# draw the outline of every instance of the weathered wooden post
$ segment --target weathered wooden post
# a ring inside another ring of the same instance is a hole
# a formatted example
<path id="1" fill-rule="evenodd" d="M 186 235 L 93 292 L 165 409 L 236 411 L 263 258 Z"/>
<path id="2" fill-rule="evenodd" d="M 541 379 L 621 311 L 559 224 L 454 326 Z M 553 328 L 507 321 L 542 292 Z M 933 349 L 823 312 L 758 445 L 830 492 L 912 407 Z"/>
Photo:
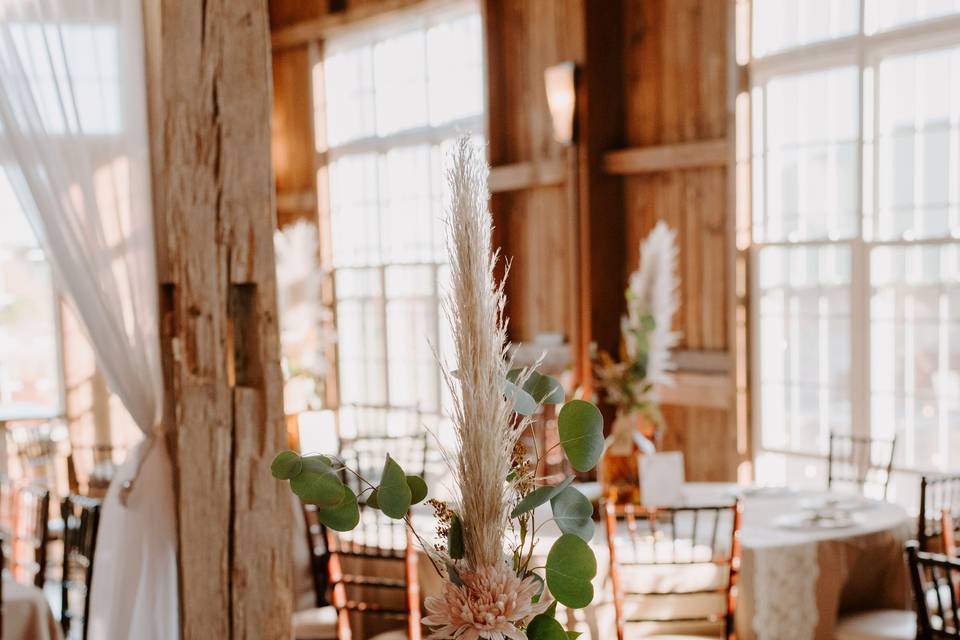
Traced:
<path id="1" fill-rule="evenodd" d="M 181 627 L 183 639 L 289 638 L 290 614 L 290 498 L 283 486 L 270 478 L 269 465 L 272 455 L 284 445 L 273 245 L 275 218 L 270 152 L 271 66 L 267 6 L 265 0 L 145 0 L 151 142 L 166 399 L 165 424 L 175 471 L 179 547 Z"/>

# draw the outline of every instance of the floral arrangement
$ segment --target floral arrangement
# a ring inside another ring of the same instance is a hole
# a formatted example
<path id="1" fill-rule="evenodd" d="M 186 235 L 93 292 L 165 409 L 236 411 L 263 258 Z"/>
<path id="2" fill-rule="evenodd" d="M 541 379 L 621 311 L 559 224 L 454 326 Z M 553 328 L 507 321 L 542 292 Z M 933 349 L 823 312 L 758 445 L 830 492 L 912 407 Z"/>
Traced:
<path id="1" fill-rule="evenodd" d="M 678 295 L 676 233 L 660 220 L 641 245 L 639 267 L 630 277 L 626 292 L 627 312 L 621 319 L 621 345 L 619 362 L 605 352 L 600 352 L 597 376 L 599 385 L 605 392 L 608 401 L 624 414 L 641 414 L 660 431 L 664 426 L 658 403 L 655 385 L 672 383 L 669 373 L 675 366 L 671 358 L 671 350 L 679 340 L 679 334 L 671 330 L 672 318 L 679 306 Z"/>
<path id="2" fill-rule="evenodd" d="M 573 475 L 551 486 L 534 475 L 538 460 L 546 451 L 527 452 L 519 438 L 542 404 L 563 404 L 564 393 L 559 381 L 530 369 L 510 369 L 507 351 L 503 284 L 496 284 L 493 273 L 498 256 L 491 248 L 491 219 L 487 204 L 487 167 L 480 152 L 464 137 L 454 147 L 452 167 L 447 174 L 451 195 L 448 217 L 451 289 L 444 306 L 452 327 L 457 369 L 444 368 L 444 377 L 453 398 L 452 414 L 458 449 L 444 452 L 454 480 L 456 500 L 450 503 L 431 499 L 440 543 L 430 546 L 414 531 L 443 581 L 443 594 L 426 598 L 424 624 L 434 628 L 431 638 L 469 640 L 543 640 L 572 637 L 555 617 L 557 603 L 580 609 L 591 603 L 597 561 L 588 544 L 594 533 L 591 502 L 572 485 Z M 388 454 L 378 483 L 370 482 L 332 455 L 305 455 L 285 450 L 272 463 L 273 476 L 289 481 L 291 489 L 303 500 L 317 505 L 320 522 L 337 531 L 349 531 L 358 525 L 360 505 L 380 510 L 386 517 L 405 520 L 412 530 L 409 508 L 427 498 L 429 490 L 423 478 L 407 474 Z M 558 414 L 559 444 L 576 471 L 589 471 L 597 464 L 604 447 L 602 415 L 594 405 L 581 399 L 564 403 Z M 548 503 L 559 532 L 544 560 L 534 558 L 538 539 L 537 508 Z M 343 481 L 344 474 L 356 475 L 366 487 L 358 496 Z"/>

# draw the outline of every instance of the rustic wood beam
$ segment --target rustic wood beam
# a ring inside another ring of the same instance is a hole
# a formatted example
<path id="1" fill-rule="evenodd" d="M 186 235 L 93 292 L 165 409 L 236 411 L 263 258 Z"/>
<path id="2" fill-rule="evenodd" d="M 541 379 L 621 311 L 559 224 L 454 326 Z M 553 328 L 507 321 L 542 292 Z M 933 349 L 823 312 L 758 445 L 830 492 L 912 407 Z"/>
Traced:
<path id="1" fill-rule="evenodd" d="M 529 189 L 562 184 L 566 179 L 566 167 L 563 159 L 552 159 L 540 162 L 525 162 L 491 167 L 488 183 L 491 193 L 499 193 Z"/>
<path id="2" fill-rule="evenodd" d="M 678 371 L 674 373 L 674 384 L 669 386 L 665 385 L 659 387 L 660 400 L 662 404 L 689 407 L 729 410 L 734 394 L 731 377 L 725 374 Z"/>
<path id="3" fill-rule="evenodd" d="M 273 246 L 275 220 L 270 154 L 271 69 L 267 9 L 262 0 L 151 0 L 145 3 L 148 84 L 161 320 L 160 335 L 165 383 L 165 420 L 174 467 L 178 524 L 181 632 L 182 638 L 290 638 L 291 501 L 285 487 L 270 477 L 269 466 L 273 453 L 284 446 Z"/>
<path id="4" fill-rule="evenodd" d="M 346 10 L 325 14 L 315 18 L 294 23 L 274 30 L 271 36 L 272 49 L 276 50 L 298 46 L 322 39 L 332 31 L 360 20 L 384 19 L 397 12 L 418 5 L 425 5 L 430 0 L 380 0 L 376 2 L 367 2 L 353 6 Z"/>
<path id="5" fill-rule="evenodd" d="M 603 169 L 607 174 L 621 175 L 647 173 L 715 166 L 727 166 L 731 147 L 726 138 L 714 140 L 622 149 L 608 152 L 603 156 Z"/>

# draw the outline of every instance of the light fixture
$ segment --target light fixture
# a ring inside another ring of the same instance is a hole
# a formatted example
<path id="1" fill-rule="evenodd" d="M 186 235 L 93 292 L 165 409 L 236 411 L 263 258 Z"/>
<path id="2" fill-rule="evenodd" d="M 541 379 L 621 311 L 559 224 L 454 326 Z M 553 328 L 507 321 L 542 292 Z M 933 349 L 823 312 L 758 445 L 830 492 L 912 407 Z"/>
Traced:
<path id="1" fill-rule="evenodd" d="M 574 143 L 574 120 L 576 104 L 576 89 L 575 85 L 576 65 L 573 61 L 567 61 L 545 68 L 544 77 L 547 99 L 553 127 L 554 137 L 557 142 L 566 145 Z"/>

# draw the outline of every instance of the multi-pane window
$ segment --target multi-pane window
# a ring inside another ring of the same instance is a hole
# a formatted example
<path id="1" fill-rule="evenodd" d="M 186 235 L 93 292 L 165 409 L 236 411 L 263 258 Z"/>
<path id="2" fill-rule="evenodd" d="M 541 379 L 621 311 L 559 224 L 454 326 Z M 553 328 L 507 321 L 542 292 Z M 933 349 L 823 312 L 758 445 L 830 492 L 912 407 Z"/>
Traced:
<path id="1" fill-rule="evenodd" d="M 444 157 L 451 141 L 461 133 L 482 134 L 484 101 L 481 17 L 475 4 L 459 4 L 403 17 L 393 24 L 355 31 L 324 42 L 324 60 L 316 67 L 314 89 L 317 108 L 317 149 L 328 170 L 330 224 L 337 333 L 337 362 L 341 430 L 347 432 L 406 431 L 423 423 L 436 426 L 444 413 L 445 393 L 434 351 L 444 353 L 449 340 L 440 303 L 448 273 L 442 210 L 445 190 Z"/>
<path id="2" fill-rule="evenodd" d="M 751 235 L 754 417 L 759 481 L 798 481 L 803 475 L 820 484 L 830 431 L 898 438 L 895 468 L 908 471 L 960 469 L 960 2 L 901 2 L 897 0 L 752 0 L 750 122 L 751 192 Z"/>
<path id="3" fill-rule="evenodd" d="M 0 170 L 0 262 L 0 419 L 24 419 L 49 417 L 60 413 L 62 396 L 56 299 L 49 267 L 4 172 Z"/>

